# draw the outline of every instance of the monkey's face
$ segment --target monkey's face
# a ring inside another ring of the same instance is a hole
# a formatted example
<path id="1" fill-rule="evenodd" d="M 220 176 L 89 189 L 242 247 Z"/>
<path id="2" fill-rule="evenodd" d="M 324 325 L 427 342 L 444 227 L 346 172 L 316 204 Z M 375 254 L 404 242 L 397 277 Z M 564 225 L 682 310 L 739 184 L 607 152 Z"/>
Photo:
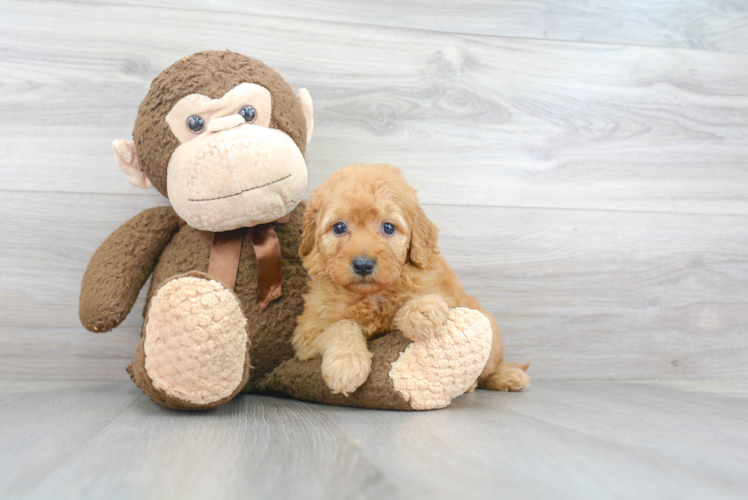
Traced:
<path id="1" fill-rule="evenodd" d="M 225 231 L 274 221 L 289 213 L 297 206 L 306 188 L 307 172 L 303 154 L 313 132 L 313 105 L 308 90 L 300 89 L 296 94 L 280 75 L 260 61 L 229 51 L 202 51 L 177 61 L 154 79 L 147 95 L 140 106 L 133 131 L 134 141 L 115 140 L 113 144 L 116 161 L 130 183 L 141 188 L 153 187 L 169 198 L 176 212 L 192 227 L 212 232 Z"/>
<path id="2" fill-rule="evenodd" d="M 192 227 L 203 230 L 224 231 L 271 222 L 285 215 L 295 208 L 303 196 L 307 183 L 307 169 L 302 152 L 289 135 L 277 129 L 269 128 L 273 103 L 270 92 L 263 86 L 242 82 L 217 100 L 200 94 L 191 94 L 181 99 L 166 116 L 166 122 L 180 143 L 169 159 L 167 174 L 168 196 L 176 212 Z"/>

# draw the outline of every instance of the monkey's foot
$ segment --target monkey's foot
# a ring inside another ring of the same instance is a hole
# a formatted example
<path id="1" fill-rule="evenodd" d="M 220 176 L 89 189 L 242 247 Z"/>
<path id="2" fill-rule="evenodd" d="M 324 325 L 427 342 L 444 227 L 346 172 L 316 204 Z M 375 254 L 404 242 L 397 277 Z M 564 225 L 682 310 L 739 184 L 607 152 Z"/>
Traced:
<path id="1" fill-rule="evenodd" d="M 389 376 L 397 392 L 416 410 L 426 410 L 446 407 L 452 399 L 468 391 L 476 381 L 488 360 L 492 342 L 492 331 L 488 319 L 476 310 L 461 307 L 450 310 L 448 320 L 432 337 L 410 344 L 393 364 Z"/>
<path id="2" fill-rule="evenodd" d="M 236 296 L 222 284 L 201 273 L 193 273 L 169 280 L 157 291 L 150 302 L 142 339 L 138 346 L 135 358 L 128 371 L 135 382 L 146 394 L 161 404 L 178 409 L 205 409 L 217 406 L 233 398 L 247 382 L 249 371 L 247 321 Z"/>

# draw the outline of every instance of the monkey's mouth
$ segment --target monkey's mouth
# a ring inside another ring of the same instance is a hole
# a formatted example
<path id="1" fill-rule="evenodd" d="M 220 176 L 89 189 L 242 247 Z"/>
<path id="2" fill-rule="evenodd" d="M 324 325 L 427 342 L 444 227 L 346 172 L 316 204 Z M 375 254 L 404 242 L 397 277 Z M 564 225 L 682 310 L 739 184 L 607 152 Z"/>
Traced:
<path id="1" fill-rule="evenodd" d="M 288 175 L 267 183 L 242 190 L 236 193 L 219 197 L 198 199 L 188 199 L 188 201 L 193 202 L 199 202 L 212 201 L 224 199 L 233 197 L 238 196 L 244 193 L 269 186 L 278 183 L 291 177 L 293 175 L 288 173 Z"/>

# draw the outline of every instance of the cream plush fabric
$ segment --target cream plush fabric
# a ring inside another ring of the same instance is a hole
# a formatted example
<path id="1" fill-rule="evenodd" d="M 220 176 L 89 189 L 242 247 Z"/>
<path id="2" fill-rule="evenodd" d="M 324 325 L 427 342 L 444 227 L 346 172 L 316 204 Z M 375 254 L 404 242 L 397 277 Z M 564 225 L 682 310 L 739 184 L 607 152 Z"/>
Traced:
<path id="1" fill-rule="evenodd" d="M 414 342 L 404 351 L 393 365 L 390 375 L 395 388 L 414 409 L 421 410 L 442 408 L 447 406 L 452 399 L 464 393 L 474 384 L 487 362 L 492 340 L 492 331 L 488 318 L 478 311 L 462 307 L 450 309 L 449 317 L 443 328 L 430 338 L 423 341 Z"/>
<path id="2" fill-rule="evenodd" d="M 145 344 L 145 368 L 155 387 L 170 395 L 195 404 L 208 404 L 230 396 L 242 381 L 248 342 L 246 327 L 247 323 L 236 296 L 216 281 L 189 276 L 175 279 L 165 284 L 152 299 L 146 331 Z"/>

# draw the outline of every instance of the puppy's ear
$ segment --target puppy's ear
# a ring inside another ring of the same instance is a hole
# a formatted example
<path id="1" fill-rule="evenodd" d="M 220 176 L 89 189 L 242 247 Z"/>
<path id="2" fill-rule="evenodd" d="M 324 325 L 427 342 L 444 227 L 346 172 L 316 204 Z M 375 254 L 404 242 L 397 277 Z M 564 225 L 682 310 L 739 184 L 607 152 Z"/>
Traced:
<path id="1" fill-rule="evenodd" d="M 438 242 L 438 228 L 431 220 L 426 217 L 425 213 L 421 207 L 417 205 L 412 222 L 411 238 L 409 252 L 409 257 L 412 263 L 418 267 L 423 268 L 427 267 L 432 257 L 435 253 L 439 253 Z"/>
<path id="2" fill-rule="evenodd" d="M 317 197 L 313 195 L 307 205 L 304 215 L 302 228 L 303 230 L 301 243 L 299 253 L 302 258 L 307 257 L 312 251 L 315 245 L 316 233 L 320 209 L 320 202 Z"/>

